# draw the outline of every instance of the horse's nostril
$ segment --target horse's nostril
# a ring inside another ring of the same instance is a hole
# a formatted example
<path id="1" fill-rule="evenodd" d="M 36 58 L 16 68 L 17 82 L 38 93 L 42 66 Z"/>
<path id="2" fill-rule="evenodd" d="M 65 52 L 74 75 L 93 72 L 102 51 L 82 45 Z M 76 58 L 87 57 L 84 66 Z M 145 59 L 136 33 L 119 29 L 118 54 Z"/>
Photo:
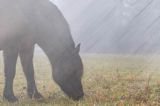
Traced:
<path id="1" fill-rule="evenodd" d="M 80 95 L 79 100 L 83 100 L 83 96 L 81 96 Z"/>
<path id="2" fill-rule="evenodd" d="M 80 97 L 81 100 L 84 96 L 84 93 L 82 93 Z"/>
<path id="3" fill-rule="evenodd" d="M 84 96 L 84 93 L 81 94 L 75 98 L 73 99 L 76 101 L 82 100 Z"/>

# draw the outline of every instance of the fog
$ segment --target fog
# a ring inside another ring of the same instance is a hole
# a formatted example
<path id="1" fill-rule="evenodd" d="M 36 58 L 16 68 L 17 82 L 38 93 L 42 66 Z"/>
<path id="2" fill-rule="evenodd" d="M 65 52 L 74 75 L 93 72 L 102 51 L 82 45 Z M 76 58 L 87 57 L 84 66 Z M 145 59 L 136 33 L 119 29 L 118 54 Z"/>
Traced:
<path id="1" fill-rule="evenodd" d="M 56 0 L 52 1 L 57 5 L 64 15 L 70 25 L 73 37 L 77 44 L 80 42 L 82 45 L 81 51 L 86 53 L 111 53 L 118 54 L 122 53 L 137 54 L 142 54 L 154 53 L 159 54 L 160 52 L 160 15 L 160 0 Z"/>

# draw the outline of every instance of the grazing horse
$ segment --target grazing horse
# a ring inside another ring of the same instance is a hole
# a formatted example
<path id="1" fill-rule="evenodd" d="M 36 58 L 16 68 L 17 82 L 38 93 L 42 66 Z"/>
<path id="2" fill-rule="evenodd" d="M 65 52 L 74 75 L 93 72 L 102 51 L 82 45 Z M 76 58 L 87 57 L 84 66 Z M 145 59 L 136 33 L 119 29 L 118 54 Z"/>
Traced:
<path id="1" fill-rule="evenodd" d="M 84 96 L 81 80 L 83 72 L 83 65 L 79 54 L 80 48 L 79 44 L 76 48 L 72 38 L 70 30 L 68 25 L 65 19 L 57 7 L 49 1 L 47 0 L 0 0 L 0 48 L 3 52 L 4 59 L 5 85 L 3 95 L 5 99 L 11 102 L 17 101 L 17 99 L 14 95 L 13 88 L 13 81 L 15 76 L 17 57 L 20 56 L 20 58 L 24 73 L 26 77 L 27 83 L 27 88 L 28 96 L 32 98 L 33 97 L 37 99 L 42 98 L 42 95 L 38 91 L 35 83 L 33 62 L 33 58 L 34 48 L 35 44 L 38 44 L 46 54 L 51 64 L 52 70 L 52 74 L 53 78 L 63 91 L 67 95 L 74 100 L 78 100 Z"/>

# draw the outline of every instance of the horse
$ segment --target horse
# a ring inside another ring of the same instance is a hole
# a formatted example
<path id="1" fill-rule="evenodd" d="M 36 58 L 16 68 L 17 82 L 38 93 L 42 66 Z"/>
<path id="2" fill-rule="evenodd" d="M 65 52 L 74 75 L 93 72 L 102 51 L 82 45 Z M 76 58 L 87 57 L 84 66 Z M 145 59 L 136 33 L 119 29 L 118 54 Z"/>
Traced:
<path id="1" fill-rule="evenodd" d="M 7 101 L 12 102 L 19 101 L 14 94 L 13 88 L 13 84 L 16 70 L 17 57 L 19 56 L 27 82 L 27 95 L 31 98 L 39 99 L 43 97 L 39 92 L 36 86 L 34 74 L 33 59 L 34 50 L 36 44 L 42 49 L 48 58 L 52 69 L 52 73 L 53 79 L 59 86 L 64 93 L 70 98 L 74 100 L 82 99 L 84 95 L 82 83 L 83 69 L 83 64 L 79 53 L 80 51 L 80 43 L 76 46 L 72 36 L 70 28 L 65 18 L 61 12 L 56 5 L 47 0 L 0 0 L 0 50 L 3 51 L 4 62 L 5 82 L 3 96 Z"/>

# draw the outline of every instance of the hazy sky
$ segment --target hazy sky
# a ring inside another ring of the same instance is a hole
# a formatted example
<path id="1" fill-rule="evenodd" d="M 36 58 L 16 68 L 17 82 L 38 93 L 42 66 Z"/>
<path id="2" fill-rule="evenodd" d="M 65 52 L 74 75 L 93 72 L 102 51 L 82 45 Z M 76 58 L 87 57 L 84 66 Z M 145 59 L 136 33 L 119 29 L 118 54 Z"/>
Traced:
<path id="1" fill-rule="evenodd" d="M 82 51 L 89 52 L 94 52 L 117 53 L 159 53 L 160 49 L 160 19 L 159 21 L 160 13 L 160 0 L 57 0 L 53 2 L 61 9 L 61 10 L 69 23 L 71 27 L 72 33 L 74 38 L 77 43 L 80 42 L 82 43 Z"/>

